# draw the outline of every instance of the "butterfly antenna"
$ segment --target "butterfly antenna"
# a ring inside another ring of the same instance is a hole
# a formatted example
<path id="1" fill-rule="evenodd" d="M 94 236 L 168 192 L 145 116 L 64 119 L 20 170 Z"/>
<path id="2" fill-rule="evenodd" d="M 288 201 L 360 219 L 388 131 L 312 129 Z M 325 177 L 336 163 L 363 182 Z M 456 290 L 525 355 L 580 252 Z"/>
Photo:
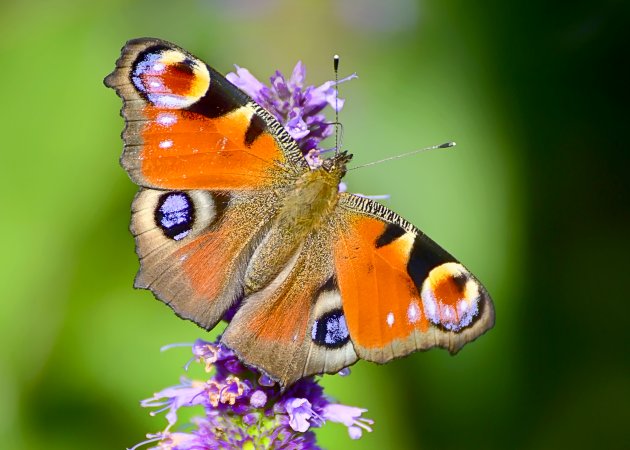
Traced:
<path id="1" fill-rule="evenodd" d="M 456 143 L 452 141 L 445 143 L 424 148 L 401 154 L 375 161 L 361 165 L 350 168 L 347 170 L 353 170 L 377 164 L 391 160 L 397 159 L 413 155 L 422 152 L 430 150 L 438 149 L 449 148 L 456 146 Z"/>
<path id="2" fill-rule="evenodd" d="M 338 77 L 339 59 L 340 59 L 339 55 L 335 54 L 333 58 L 333 64 L 335 79 L 335 155 L 339 154 L 339 144 L 340 146 L 339 137 L 339 114 L 338 109 L 339 87 Z"/>

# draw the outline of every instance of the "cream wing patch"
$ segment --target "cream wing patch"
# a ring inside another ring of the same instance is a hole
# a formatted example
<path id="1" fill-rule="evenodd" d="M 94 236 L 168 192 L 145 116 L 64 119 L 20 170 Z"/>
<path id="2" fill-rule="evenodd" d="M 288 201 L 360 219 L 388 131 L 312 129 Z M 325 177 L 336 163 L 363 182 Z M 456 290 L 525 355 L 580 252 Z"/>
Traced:
<path id="1" fill-rule="evenodd" d="M 351 341 L 342 306 L 340 293 L 332 278 L 320 291 L 314 302 L 313 311 L 311 315 L 312 319 L 310 323 L 310 340 L 307 360 L 305 366 L 305 373 L 329 373 L 340 370 L 355 363 L 358 359 Z"/>

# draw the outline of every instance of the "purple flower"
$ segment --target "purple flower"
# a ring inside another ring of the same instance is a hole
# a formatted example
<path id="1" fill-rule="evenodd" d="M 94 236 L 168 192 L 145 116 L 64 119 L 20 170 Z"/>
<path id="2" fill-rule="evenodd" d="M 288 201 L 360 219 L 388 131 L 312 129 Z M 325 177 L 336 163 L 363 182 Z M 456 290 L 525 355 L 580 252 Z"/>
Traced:
<path id="1" fill-rule="evenodd" d="M 372 430 L 370 426 L 374 423 L 372 420 L 360 417 L 368 410 L 360 408 L 339 404 L 329 404 L 324 409 L 322 416 L 325 420 L 341 423 L 347 426 L 349 434 L 352 439 L 359 439 L 362 435 L 362 429 L 371 432 Z"/>
<path id="2" fill-rule="evenodd" d="M 310 419 L 313 419 L 312 424 L 316 425 L 324 422 L 319 415 L 314 411 L 310 402 L 305 398 L 290 398 L 285 405 L 286 410 L 289 416 L 289 424 L 295 431 L 304 432 L 308 430 L 311 425 Z"/>
<path id="3" fill-rule="evenodd" d="M 322 113 L 326 106 L 330 106 L 334 109 L 341 110 L 344 104 L 344 100 L 337 97 L 334 81 L 325 82 L 320 87 L 305 86 L 306 69 L 300 60 L 296 65 L 291 76 L 288 80 L 278 70 L 270 79 L 271 87 L 264 85 L 246 69 L 236 66 L 236 73 L 227 73 L 226 78 L 249 95 L 278 119 L 297 142 L 311 167 L 318 167 L 321 163 L 320 155 L 326 150 L 318 147 L 321 141 L 333 133 L 333 126 Z M 339 83 L 356 78 L 356 73 L 342 79 Z"/>
<path id="4" fill-rule="evenodd" d="M 132 448 L 154 443 L 153 449 L 164 450 L 208 450 L 228 448 L 257 448 L 318 449 L 312 428 L 321 427 L 328 422 L 337 422 L 347 426 L 351 438 L 358 439 L 364 430 L 371 431 L 372 420 L 362 418 L 365 409 L 332 403 L 314 377 L 308 377 L 297 382 L 284 391 L 267 377 L 239 362 L 233 352 L 217 342 L 196 341 L 192 346 L 193 359 L 210 373 L 208 380 L 190 380 L 182 377 L 180 384 L 164 389 L 148 399 L 141 402 L 142 406 L 160 408 L 151 415 L 166 411 L 167 426 L 161 433 L 147 435 L 146 440 Z M 180 409 L 201 405 L 205 414 L 192 418 L 185 431 L 171 431 L 177 422 Z M 237 367 L 240 377 L 231 373 Z"/>
<path id="5" fill-rule="evenodd" d="M 250 398 L 250 405 L 254 407 L 255 408 L 260 408 L 264 406 L 266 404 L 267 400 L 267 396 L 264 391 L 260 390 L 255 390 L 257 391 L 253 392 Z"/>
<path id="6" fill-rule="evenodd" d="M 177 410 L 184 406 L 192 406 L 202 403 L 202 394 L 205 388 L 204 383 L 200 382 L 194 382 L 182 377 L 180 384 L 172 387 L 167 388 L 157 393 L 155 393 L 153 397 L 146 399 L 141 402 L 141 406 L 146 407 L 162 407 L 151 413 L 153 415 L 168 410 L 166 416 L 168 423 L 167 430 L 177 422 Z"/>

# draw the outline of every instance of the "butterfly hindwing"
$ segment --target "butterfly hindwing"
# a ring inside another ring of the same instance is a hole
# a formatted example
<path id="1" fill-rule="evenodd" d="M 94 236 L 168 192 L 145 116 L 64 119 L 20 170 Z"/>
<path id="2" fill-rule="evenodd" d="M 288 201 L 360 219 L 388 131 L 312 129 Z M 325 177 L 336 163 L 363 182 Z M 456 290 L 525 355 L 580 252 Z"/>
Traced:
<path id="1" fill-rule="evenodd" d="M 241 294 L 243 276 L 249 259 L 254 250 L 254 243 L 266 232 L 268 220 L 274 215 L 273 202 L 268 202 L 268 195 L 231 196 L 225 193 L 199 190 L 185 191 L 166 191 L 141 188 L 133 203 L 131 228 L 136 240 L 136 250 L 140 259 L 141 268 L 136 277 L 135 287 L 149 289 L 160 299 L 169 305 L 179 316 L 192 320 L 206 329 L 214 327 L 226 311 Z"/>
<path id="2" fill-rule="evenodd" d="M 257 367 L 285 387 L 305 376 L 324 373 L 335 373 L 357 361 L 357 356 L 349 336 L 342 308 L 341 297 L 334 276 L 333 262 L 331 258 L 333 233 L 330 225 L 310 235 L 286 267 L 270 285 L 246 298 L 221 339 L 246 362 Z"/>
<path id="3" fill-rule="evenodd" d="M 114 89 L 123 100 L 122 116 L 127 120 L 123 136 L 125 144 L 121 162 L 135 183 L 145 187 L 175 189 L 252 190 L 268 188 L 282 184 L 297 171 L 307 170 L 308 166 L 295 142 L 273 116 L 208 65 L 174 44 L 157 39 L 145 38 L 129 41 L 125 46 L 113 72 L 105 80 L 105 84 Z"/>
<path id="4" fill-rule="evenodd" d="M 360 358 L 380 363 L 420 350 L 438 346 L 455 353 L 465 344 L 491 328 L 494 322 L 494 312 L 491 300 L 486 290 L 470 272 L 454 258 L 411 224 L 380 204 L 369 199 L 349 194 L 341 194 L 338 212 L 338 234 L 334 249 L 335 268 L 348 328 L 356 351 Z"/>

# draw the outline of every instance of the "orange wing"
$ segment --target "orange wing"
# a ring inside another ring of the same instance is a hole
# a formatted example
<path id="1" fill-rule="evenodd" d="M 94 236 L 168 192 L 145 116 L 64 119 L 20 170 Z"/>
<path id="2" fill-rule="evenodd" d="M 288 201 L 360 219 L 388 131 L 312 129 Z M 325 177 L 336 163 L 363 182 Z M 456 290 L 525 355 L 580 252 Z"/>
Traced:
<path id="1" fill-rule="evenodd" d="M 105 80 L 106 85 L 114 89 L 123 100 L 122 116 L 127 120 L 123 135 L 125 145 L 121 162 L 134 182 L 145 187 L 173 189 L 251 190 L 278 185 L 301 171 L 308 170 L 308 166 L 295 142 L 273 116 L 206 64 L 175 45 L 158 39 L 143 38 L 129 41 L 125 46 L 113 72 Z"/>
<path id="2" fill-rule="evenodd" d="M 339 239 L 335 242 L 334 253 L 336 273 L 348 329 L 358 356 L 367 360 L 383 363 L 414 351 L 439 346 L 455 352 L 493 326 L 494 312 L 491 300 L 486 290 L 464 266 L 411 224 L 383 206 L 371 200 L 348 194 L 342 194 L 337 214 Z"/>

